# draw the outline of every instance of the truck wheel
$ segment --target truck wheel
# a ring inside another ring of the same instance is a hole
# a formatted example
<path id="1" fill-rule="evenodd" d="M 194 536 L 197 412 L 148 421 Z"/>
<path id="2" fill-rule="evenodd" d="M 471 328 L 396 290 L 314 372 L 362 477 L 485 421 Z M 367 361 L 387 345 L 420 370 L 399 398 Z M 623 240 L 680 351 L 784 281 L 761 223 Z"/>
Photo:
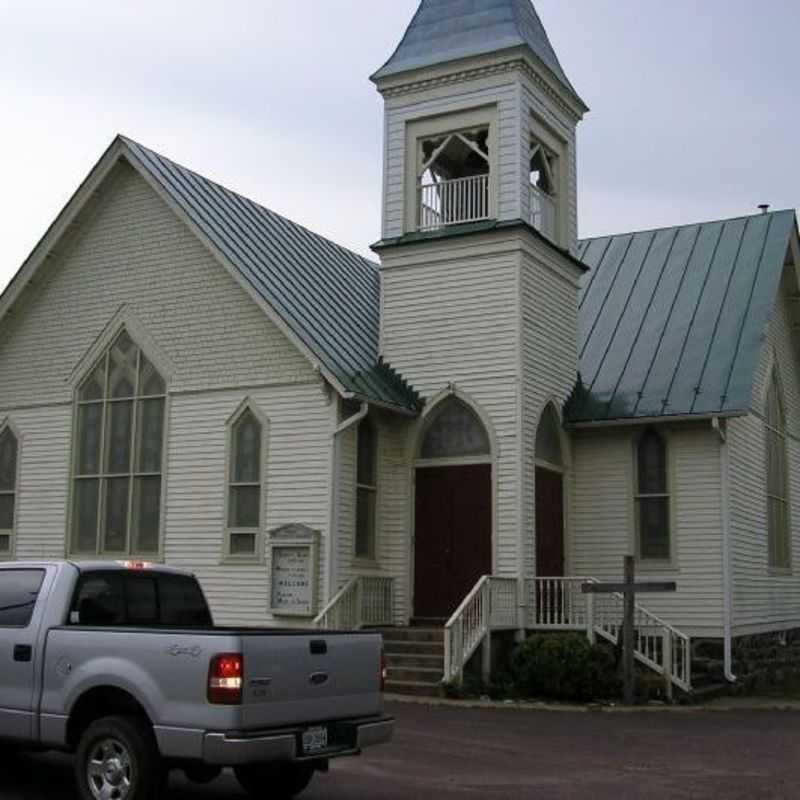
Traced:
<path id="1" fill-rule="evenodd" d="M 75 761 L 75 776 L 79 797 L 83 800 L 154 800 L 160 796 L 166 776 L 151 728 L 147 723 L 134 717 L 112 717 L 101 718 L 92 723 L 83 734 L 78 745 Z"/>
<path id="2" fill-rule="evenodd" d="M 253 798 L 276 800 L 289 800 L 302 792 L 309 785 L 314 773 L 314 766 L 307 764 L 276 764 L 259 764 L 239 766 L 234 768 L 235 775 L 242 788 Z"/>

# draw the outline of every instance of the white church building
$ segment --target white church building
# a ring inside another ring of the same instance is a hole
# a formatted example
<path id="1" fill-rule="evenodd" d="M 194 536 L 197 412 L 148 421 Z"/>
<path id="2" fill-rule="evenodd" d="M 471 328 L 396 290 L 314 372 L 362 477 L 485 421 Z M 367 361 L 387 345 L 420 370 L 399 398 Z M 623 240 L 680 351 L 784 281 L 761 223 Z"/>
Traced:
<path id="1" fill-rule="evenodd" d="M 622 605 L 619 597 L 581 594 L 581 582 L 620 579 L 624 555 L 636 555 L 638 577 L 676 581 L 677 592 L 642 596 L 637 607 L 637 657 L 683 689 L 691 687 L 691 639 L 721 640 L 727 678 L 732 679 L 731 645 L 740 637 L 800 629 L 800 248 L 793 210 L 579 241 L 575 130 L 588 109 L 565 75 L 530 0 L 423 0 L 396 51 L 372 77 L 385 109 L 382 228 L 373 263 L 121 135 L 114 140 L 0 297 L 0 559 L 128 559 L 166 562 L 197 573 L 219 622 L 259 625 L 391 625 L 411 643 L 415 624 L 430 645 L 425 668 L 394 662 L 397 689 L 459 676 L 468 658 L 498 630 L 573 629 L 615 641 Z"/>

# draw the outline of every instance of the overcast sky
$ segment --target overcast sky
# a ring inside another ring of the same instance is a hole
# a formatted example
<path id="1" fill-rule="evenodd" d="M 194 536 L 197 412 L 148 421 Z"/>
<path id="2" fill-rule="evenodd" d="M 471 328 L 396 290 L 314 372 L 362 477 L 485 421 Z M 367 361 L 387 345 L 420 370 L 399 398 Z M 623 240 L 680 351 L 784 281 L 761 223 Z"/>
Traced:
<path id="1" fill-rule="evenodd" d="M 0 0 L 0 283 L 4 286 L 118 131 L 364 254 L 379 235 L 382 115 L 380 98 L 367 78 L 391 53 L 417 6 L 416 0 L 215 0 Z M 578 129 L 580 234 L 586 236 L 746 214 L 765 201 L 777 208 L 800 205 L 798 70 L 799 0 L 539 0 L 535 3 L 567 75 L 592 110 Z"/>

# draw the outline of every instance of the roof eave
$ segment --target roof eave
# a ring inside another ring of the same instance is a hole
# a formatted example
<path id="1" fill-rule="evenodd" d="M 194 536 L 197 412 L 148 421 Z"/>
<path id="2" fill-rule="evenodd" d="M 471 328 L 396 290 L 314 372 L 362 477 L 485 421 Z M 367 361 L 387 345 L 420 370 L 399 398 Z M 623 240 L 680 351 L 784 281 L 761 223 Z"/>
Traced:
<path id="1" fill-rule="evenodd" d="M 749 409 L 741 409 L 698 413 L 698 414 L 670 414 L 641 417 L 621 417 L 609 419 L 568 421 L 565 422 L 565 429 L 593 429 L 637 426 L 653 424 L 673 424 L 718 419 L 725 419 L 745 416 L 750 413 Z"/>

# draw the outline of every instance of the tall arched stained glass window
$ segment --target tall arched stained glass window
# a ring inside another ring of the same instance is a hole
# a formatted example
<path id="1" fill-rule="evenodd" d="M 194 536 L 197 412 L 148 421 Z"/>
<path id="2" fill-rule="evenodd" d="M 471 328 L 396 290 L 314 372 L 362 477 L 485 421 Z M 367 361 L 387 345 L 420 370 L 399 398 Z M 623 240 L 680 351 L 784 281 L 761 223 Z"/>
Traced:
<path id="1" fill-rule="evenodd" d="M 9 557 L 13 551 L 13 544 L 17 511 L 17 488 L 18 442 L 17 437 L 7 424 L 0 432 L 0 558 Z"/>
<path id="2" fill-rule="evenodd" d="M 160 551 L 160 534 L 164 424 L 166 385 L 164 379 L 126 330 L 122 330 L 81 383 L 77 393 L 76 423 L 72 470 L 71 552 L 78 554 L 121 555 L 154 555 Z"/>
<path id="3" fill-rule="evenodd" d="M 768 563 L 770 567 L 778 569 L 788 569 L 791 565 L 791 544 L 789 520 L 788 485 L 788 473 L 786 451 L 785 416 L 777 370 L 773 370 L 768 388 L 764 413 L 765 421 L 766 455 L 767 532 L 768 548 Z"/>

